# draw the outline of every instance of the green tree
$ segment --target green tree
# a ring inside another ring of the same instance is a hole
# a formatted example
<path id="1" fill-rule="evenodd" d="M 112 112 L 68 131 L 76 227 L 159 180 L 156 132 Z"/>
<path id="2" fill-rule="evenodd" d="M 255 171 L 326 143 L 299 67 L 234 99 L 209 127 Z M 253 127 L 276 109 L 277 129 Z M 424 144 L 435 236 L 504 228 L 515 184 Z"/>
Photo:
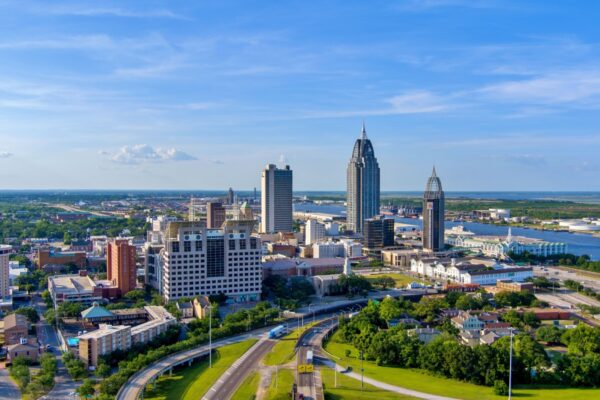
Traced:
<path id="1" fill-rule="evenodd" d="M 30 306 L 24 306 L 26 307 L 21 307 L 16 310 L 15 313 L 18 314 L 24 315 L 28 319 L 30 323 L 34 324 L 38 322 L 40 319 L 38 314 L 35 308 Z"/>
<path id="2" fill-rule="evenodd" d="M 563 333 L 561 329 L 553 325 L 543 325 L 537 329 L 536 334 L 536 338 L 537 340 L 545 342 L 549 344 L 556 344 L 561 343 L 561 337 L 562 333 Z"/>
<path id="3" fill-rule="evenodd" d="M 386 321 L 389 327 L 389 321 L 393 319 L 399 318 L 402 314 L 402 310 L 400 307 L 399 302 L 395 299 L 391 297 L 387 297 L 381 302 L 379 310 L 381 318 Z"/>
<path id="4" fill-rule="evenodd" d="M 78 387 L 76 391 L 79 396 L 86 398 L 92 397 L 95 394 L 95 390 L 93 382 L 91 379 L 85 379 L 82 384 Z"/>

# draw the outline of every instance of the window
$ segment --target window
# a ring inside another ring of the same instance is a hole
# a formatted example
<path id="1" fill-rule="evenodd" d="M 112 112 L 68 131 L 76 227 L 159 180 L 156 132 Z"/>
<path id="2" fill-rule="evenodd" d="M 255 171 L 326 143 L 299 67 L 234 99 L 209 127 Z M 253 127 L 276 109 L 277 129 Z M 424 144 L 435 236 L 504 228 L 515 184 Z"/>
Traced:
<path id="1" fill-rule="evenodd" d="M 198 251 L 202 251 L 202 241 L 196 241 L 195 244 L 195 250 Z"/>
<path id="2" fill-rule="evenodd" d="M 174 253 L 178 253 L 180 250 L 179 242 L 173 242 L 171 248 L 172 246 L 172 252 Z"/>
<path id="3" fill-rule="evenodd" d="M 244 239 L 240 239 L 240 249 L 242 250 L 246 249 L 246 240 Z"/>
<path id="4" fill-rule="evenodd" d="M 228 244 L 228 246 L 229 250 L 235 250 L 235 240 L 233 239 L 229 239 Z"/>
<path id="5" fill-rule="evenodd" d="M 190 252 L 191 250 L 191 242 L 189 241 L 184 241 L 184 252 Z"/>

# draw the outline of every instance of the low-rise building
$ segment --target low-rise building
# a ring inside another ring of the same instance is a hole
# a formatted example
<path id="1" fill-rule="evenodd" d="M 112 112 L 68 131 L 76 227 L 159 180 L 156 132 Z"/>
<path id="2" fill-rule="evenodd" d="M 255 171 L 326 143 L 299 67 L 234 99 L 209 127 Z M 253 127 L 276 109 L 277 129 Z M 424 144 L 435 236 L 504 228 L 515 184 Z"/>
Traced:
<path id="1" fill-rule="evenodd" d="M 9 345 L 7 347 L 7 359 L 10 363 L 17 357 L 23 357 L 27 359 L 32 363 L 38 362 L 40 354 L 40 350 L 38 346 L 32 343 L 29 343 L 27 339 L 21 339 L 18 343 Z"/>
<path id="2" fill-rule="evenodd" d="M 131 330 L 132 341 L 134 344 L 147 343 L 166 331 L 171 326 L 176 324 L 177 320 L 162 306 L 147 306 L 143 308 L 147 311 L 149 317 L 149 321 L 140 325 L 135 326 Z"/>
<path id="3" fill-rule="evenodd" d="M 435 339 L 435 338 L 441 334 L 441 332 L 435 329 L 431 328 L 418 328 L 414 329 L 411 329 L 406 332 L 410 336 L 416 336 L 420 341 L 424 343 L 428 343 Z"/>
<path id="4" fill-rule="evenodd" d="M 78 251 L 68 252 L 56 251 L 48 249 L 38 249 L 35 259 L 36 265 L 41 268 L 48 264 L 75 265 L 79 269 L 84 269 L 86 266 L 86 251 Z"/>
<path id="5" fill-rule="evenodd" d="M 194 310 L 193 307 L 192 302 L 177 302 L 176 305 L 177 311 L 178 309 L 181 313 L 181 318 L 193 318 L 194 314 Z"/>
<path id="6" fill-rule="evenodd" d="M 29 323 L 27 319 L 24 315 L 13 313 L 14 314 L 7 315 L 4 319 L 4 343 L 7 345 L 20 344 L 22 339 L 27 339 L 28 335 Z"/>
<path id="7" fill-rule="evenodd" d="M 483 329 L 485 325 L 483 321 L 480 320 L 477 316 L 473 315 L 468 312 L 462 312 L 457 316 L 451 319 L 453 325 L 461 330 L 474 331 L 479 331 Z"/>
<path id="8" fill-rule="evenodd" d="M 211 305 L 210 300 L 208 296 L 200 296 L 193 299 L 192 303 L 193 307 L 193 315 L 197 318 L 202 319 L 209 316 Z"/>
<path id="9" fill-rule="evenodd" d="M 96 284 L 83 270 L 78 274 L 48 276 L 48 289 L 52 298 L 56 304 L 64 302 L 79 302 L 88 304 L 92 304 L 93 302 L 102 300 L 102 296 L 95 292 Z"/>
<path id="10" fill-rule="evenodd" d="M 86 367 L 97 366 L 98 362 L 100 356 L 112 353 L 117 350 L 125 351 L 131 348 L 132 342 L 131 331 L 131 327 L 126 325 L 112 326 L 114 325 L 101 325 L 98 330 L 79 336 L 79 358 L 85 363 Z"/>

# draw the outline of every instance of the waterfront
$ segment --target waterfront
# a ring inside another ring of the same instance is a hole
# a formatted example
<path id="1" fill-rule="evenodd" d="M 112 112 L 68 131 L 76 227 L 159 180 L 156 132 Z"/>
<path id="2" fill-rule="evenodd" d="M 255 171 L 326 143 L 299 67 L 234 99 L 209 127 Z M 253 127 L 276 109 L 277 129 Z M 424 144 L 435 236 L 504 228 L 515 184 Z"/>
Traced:
<path id="1" fill-rule="evenodd" d="M 515 236 L 522 236 L 531 238 L 540 239 L 551 242 L 562 242 L 567 244 L 569 253 L 577 255 L 587 254 L 594 260 L 600 260 L 600 238 L 585 234 L 581 234 L 565 232 L 545 231 L 527 228 L 513 227 L 511 232 Z M 474 222 L 454 222 L 446 221 L 445 228 L 452 228 L 453 226 L 462 225 L 468 230 L 473 232 L 478 235 L 483 235 L 506 236 L 508 232 L 508 227 Z M 343 215 L 345 211 L 344 207 L 339 205 L 294 204 L 294 211 L 307 211 L 324 213 L 338 215 Z M 416 229 L 422 229 L 422 220 L 406 218 L 396 218 L 397 221 L 405 224 L 414 225 Z"/>

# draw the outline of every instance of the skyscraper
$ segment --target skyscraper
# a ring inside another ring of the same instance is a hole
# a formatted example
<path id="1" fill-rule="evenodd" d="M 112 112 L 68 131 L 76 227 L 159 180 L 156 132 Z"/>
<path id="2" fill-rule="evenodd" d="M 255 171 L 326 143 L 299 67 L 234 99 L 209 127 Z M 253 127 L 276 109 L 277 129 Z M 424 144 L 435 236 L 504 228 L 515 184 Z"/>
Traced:
<path id="1" fill-rule="evenodd" d="M 232 188 L 230 187 L 227 194 L 227 201 L 226 201 L 228 205 L 230 205 L 234 204 L 235 198 L 234 192 Z"/>
<path id="2" fill-rule="evenodd" d="M 361 136 L 356 140 L 350 161 L 347 170 L 347 229 L 357 233 L 363 233 L 364 219 L 368 219 L 379 214 L 380 206 L 380 169 L 371 142 L 367 137 L 364 123 L 363 122 Z"/>
<path id="3" fill-rule="evenodd" d="M 223 207 L 222 203 L 218 202 L 206 202 L 207 218 L 207 228 L 212 229 L 218 229 L 222 226 L 225 221 L 226 217 L 226 212 L 224 207 Z"/>
<path id="4" fill-rule="evenodd" d="M 444 235 L 444 214 L 445 198 L 442 186 L 441 181 L 437 175 L 434 167 L 431 175 L 428 180 L 424 193 L 423 208 L 423 248 L 435 251 L 439 251 L 443 250 L 445 246 Z"/>
<path id="5" fill-rule="evenodd" d="M 135 289 L 137 285 L 136 264 L 136 247 L 129 244 L 129 239 L 116 239 L 108 243 L 107 256 L 107 278 L 120 290 L 120 294 L 123 295 L 130 291 Z"/>
<path id="6" fill-rule="evenodd" d="M 293 174 L 288 164 L 282 169 L 277 168 L 274 164 L 268 164 L 262 173 L 261 186 L 261 232 L 265 233 L 288 232 L 292 232 L 292 202 Z"/>

